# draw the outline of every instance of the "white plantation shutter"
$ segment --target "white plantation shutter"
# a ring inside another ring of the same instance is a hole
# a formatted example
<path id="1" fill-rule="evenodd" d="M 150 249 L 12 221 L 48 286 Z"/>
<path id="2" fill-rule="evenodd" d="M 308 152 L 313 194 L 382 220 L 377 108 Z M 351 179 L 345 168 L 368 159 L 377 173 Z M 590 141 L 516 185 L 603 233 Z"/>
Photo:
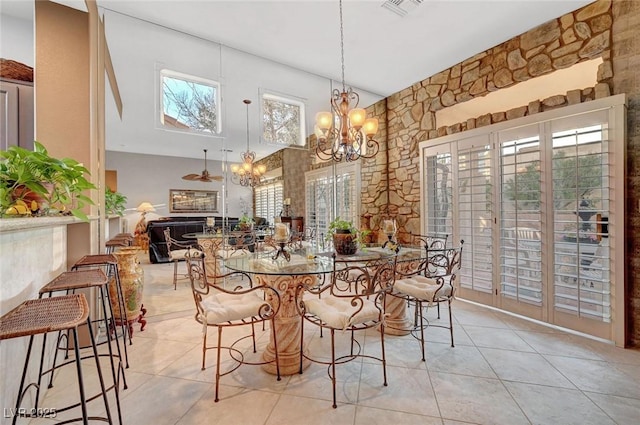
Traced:
<path id="1" fill-rule="evenodd" d="M 327 167 L 306 173 L 306 198 L 307 204 L 305 222 L 307 227 L 315 230 L 317 235 L 326 234 L 330 221 L 336 217 L 351 221 L 358 227 L 360 188 L 360 184 L 358 176 L 359 167 L 355 164 L 340 164 L 335 166 L 335 179 L 333 172 L 333 167 Z M 335 217 L 334 213 L 334 200 L 335 202 Z"/>
<path id="2" fill-rule="evenodd" d="M 254 189 L 255 195 L 255 211 L 254 215 L 257 217 L 262 217 L 266 219 L 268 223 L 273 224 L 274 222 L 274 217 L 279 215 L 282 209 L 283 197 L 283 184 L 281 180 L 276 182 L 259 186 Z"/>
<path id="3" fill-rule="evenodd" d="M 624 344 L 626 308 L 624 284 L 625 258 L 624 224 L 625 220 L 625 95 L 611 97 L 542 113 L 424 142 L 420 144 L 422 164 L 422 228 L 427 233 L 448 233 L 453 235 L 453 243 L 465 239 L 458 295 L 463 298 L 614 341 L 619 345 Z"/>
<path id="4" fill-rule="evenodd" d="M 425 158 L 424 168 L 426 177 L 424 194 L 426 201 L 426 219 L 425 234 L 453 234 L 453 175 L 452 154 L 449 152 L 435 152 L 432 154 L 428 154 Z"/>
<path id="5" fill-rule="evenodd" d="M 610 163 L 610 157 L 606 113 L 600 112 L 587 117 L 590 121 L 574 122 L 560 119 L 552 124 L 552 136 L 553 154 L 552 165 L 554 205 L 554 305 L 557 310 L 573 315 L 609 322 L 611 318 L 611 302 L 610 245 L 607 219 L 612 216 L 610 197 L 610 183 L 613 179 L 614 170 Z"/>
<path id="6" fill-rule="evenodd" d="M 520 302 L 541 305 L 543 299 L 541 272 L 542 268 L 541 239 L 543 198 L 541 194 L 542 188 L 541 150 L 538 124 L 499 133 L 501 193 L 500 203 L 501 207 L 500 250 L 500 294 Z"/>
<path id="7" fill-rule="evenodd" d="M 493 174 L 492 151 L 487 139 L 480 138 L 476 140 L 470 140 L 465 143 L 460 143 L 458 153 L 458 176 L 457 189 L 459 234 L 456 240 L 451 240 L 452 246 L 457 246 L 460 239 L 464 240 L 464 250 L 466 259 L 461 268 L 461 284 L 479 291 L 491 293 L 493 284 L 493 256 L 492 221 L 494 215 L 492 178 Z"/>

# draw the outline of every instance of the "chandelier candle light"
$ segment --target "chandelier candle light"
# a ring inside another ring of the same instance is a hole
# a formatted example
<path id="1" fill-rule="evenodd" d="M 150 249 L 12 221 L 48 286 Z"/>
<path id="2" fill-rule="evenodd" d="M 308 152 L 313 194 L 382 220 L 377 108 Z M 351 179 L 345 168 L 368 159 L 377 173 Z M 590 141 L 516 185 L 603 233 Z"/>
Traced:
<path id="1" fill-rule="evenodd" d="M 331 104 L 332 112 L 320 112 L 316 114 L 315 134 L 317 138 L 316 155 L 322 160 L 333 160 L 337 162 L 345 161 L 354 161 L 360 158 L 373 158 L 379 150 L 379 143 L 372 138 L 378 131 L 378 120 L 374 118 L 366 118 L 366 109 L 358 108 L 359 96 L 351 87 L 347 89 L 345 83 L 344 46 L 344 35 L 342 7 L 342 0 L 340 0 L 340 18 L 342 90 L 334 89 L 332 93 Z"/>
<path id="2" fill-rule="evenodd" d="M 251 100 L 246 99 L 242 101 L 247 105 L 247 150 L 241 154 L 242 164 L 231 164 L 232 178 L 232 182 L 244 186 L 254 187 L 256 185 L 260 183 L 262 177 L 266 171 L 266 166 L 262 164 L 258 165 L 254 164 L 256 153 L 249 150 L 249 104 L 251 104 Z"/>

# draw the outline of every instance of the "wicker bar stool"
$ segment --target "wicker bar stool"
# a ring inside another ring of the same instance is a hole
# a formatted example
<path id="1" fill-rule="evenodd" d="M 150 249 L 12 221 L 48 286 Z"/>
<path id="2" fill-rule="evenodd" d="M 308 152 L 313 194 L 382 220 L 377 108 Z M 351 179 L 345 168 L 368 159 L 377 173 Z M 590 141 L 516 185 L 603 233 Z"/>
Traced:
<path id="1" fill-rule="evenodd" d="M 81 406 L 82 417 L 64 421 L 59 423 L 68 423 L 77 421 L 81 419 L 84 424 L 88 424 L 89 418 L 87 410 L 87 400 L 85 392 L 78 338 L 78 327 L 83 324 L 88 325 L 92 348 L 101 388 L 101 392 L 107 417 L 93 418 L 113 424 L 94 337 L 89 318 L 89 307 L 83 293 L 63 296 L 32 300 L 27 300 L 0 318 L 0 340 L 29 336 L 29 341 L 16 403 L 12 424 L 16 424 L 18 417 L 32 417 L 37 415 L 39 399 L 40 385 L 35 383 L 29 383 L 25 389 L 25 384 L 34 337 L 41 333 L 46 341 L 47 332 L 68 331 L 73 335 L 73 342 L 80 399 L 77 403 L 50 411 L 57 413 Z M 25 395 L 31 386 L 36 388 L 35 408 L 27 411 L 36 411 L 35 415 L 19 414 L 21 405 Z M 41 369 L 43 362 L 41 358 Z"/>
<path id="2" fill-rule="evenodd" d="M 105 242 L 105 245 L 106 253 L 109 254 L 121 247 L 126 247 L 130 245 L 127 239 L 112 238 Z"/>
<path id="3" fill-rule="evenodd" d="M 134 236 L 128 233 L 119 233 L 105 243 L 106 251 L 107 254 L 111 253 L 119 247 L 131 246 L 134 240 Z"/>
<path id="4" fill-rule="evenodd" d="M 115 280 L 116 290 L 118 298 L 118 309 L 119 317 L 126 317 L 126 312 L 124 295 L 121 284 L 118 268 L 118 260 L 113 254 L 93 254 L 86 255 L 74 263 L 71 270 L 78 270 L 84 268 L 102 268 L 106 269 L 106 273 L 109 278 L 113 277 Z M 124 346 L 125 367 L 129 368 L 128 354 L 126 341 L 128 336 L 129 344 L 132 344 L 131 334 L 127 325 L 121 321 L 120 325 L 122 330 Z M 116 330 L 116 321 L 113 319 L 113 329 Z M 115 331 L 117 340 L 117 333 Z"/>
<path id="5" fill-rule="evenodd" d="M 113 386 L 108 387 L 106 391 L 114 390 L 119 420 L 122 424 L 119 394 L 120 388 L 120 376 L 122 376 L 123 388 L 127 388 L 125 373 L 122 364 L 122 355 L 116 333 L 115 341 L 118 354 L 114 354 L 112 347 L 112 339 L 109 319 L 113 317 L 113 313 L 108 286 L 109 281 L 102 269 L 93 269 L 79 270 L 62 273 L 40 289 L 39 295 L 42 299 L 47 293 L 51 298 L 54 292 L 64 291 L 68 294 L 80 289 L 91 288 L 97 288 L 100 292 L 100 299 L 102 307 L 102 319 L 89 319 L 89 324 L 104 322 L 106 332 L 106 340 L 101 343 L 93 343 L 96 345 L 107 344 L 109 354 L 99 354 L 99 356 L 109 356 L 113 381 Z M 65 350 L 65 359 L 68 359 L 68 344 L 60 346 L 66 335 L 59 331 L 52 367 L 46 371 L 42 371 L 43 365 L 39 366 L 41 375 L 50 373 L 48 389 L 53 386 L 53 376 L 56 369 L 69 363 L 69 361 L 57 365 L 57 358 L 60 350 Z M 118 361 L 117 367 L 114 361 L 115 357 Z M 41 350 L 45 350 L 44 342 Z M 80 347 L 81 350 L 89 347 Z"/>
<path id="6" fill-rule="evenodd" d="M 105 243 L 106 253 L 109 254 L 116 250 L 116 248 L 129 246 L 131 244 L 127 241 L 129 240 L 123 239 L 114 238 L 109 240 Z"/>

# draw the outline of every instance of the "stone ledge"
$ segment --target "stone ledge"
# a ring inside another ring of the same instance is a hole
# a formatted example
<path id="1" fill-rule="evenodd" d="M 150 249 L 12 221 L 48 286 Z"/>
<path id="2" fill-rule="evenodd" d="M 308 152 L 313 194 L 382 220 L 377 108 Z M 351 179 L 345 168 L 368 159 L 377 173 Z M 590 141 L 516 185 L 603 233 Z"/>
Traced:
<path id="1" fill-rule="evenodd" d="M 22 218 L 18 217 L 14 218 L 6 218 L 0 219 L 0 233 L 31 229 L 45 227 L 52 227 L 79 223 L 83 223 L 83 221 L 73 216 L 65 216 L 63 217 L 26 217 Z M 90 217 L 90 222 L 99 219 L 96 217 Z"/>

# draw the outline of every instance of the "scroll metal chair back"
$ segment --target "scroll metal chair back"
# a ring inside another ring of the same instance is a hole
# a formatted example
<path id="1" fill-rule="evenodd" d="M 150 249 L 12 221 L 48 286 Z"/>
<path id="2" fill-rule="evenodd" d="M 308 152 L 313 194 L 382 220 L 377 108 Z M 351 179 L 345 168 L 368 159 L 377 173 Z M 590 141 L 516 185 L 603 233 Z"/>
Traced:
<path id="1" fill-rule="evenodd" d="M 240 231 L 236 230 L 228 233 L 228 236 L 225 240 L 225 244 L 223 248 L 220 252 L 220 255 L 224 258 L 229 258 L 233 256 L 248 255 L 255 251 L 257 248 L 257 238 L 255 230 L 245 231 Z"/>
<path id="2" fill-rule="evenodd" d="M 205 254 L 199 251 L 190 250 L 186 256 L 190 281 L 196 308 L 195 320 L 203 326 L 202 359 L 201 369 L 205 370 L 207 350 L 215 349 L 217 354 L 216 361 L 215 386 L 215 402 L 219 402 L 219 386 L 220 378 L 235 371 L 242 365 L 263 365 L 269 363 L 275 363 L 278 381 L 281 380 L 274 319 L 280 308 L 280 296 L 277 290 L 266 286 L 251 286 L 251 276 L 242 272 L 232 272 L 215 276 L 215 282 L 236 277 L 242 277 L 248 279 L 250 287 L 238 286 L 232 290 L 208 282 L 205 260 Z M 255 324 L 269 321 L 275 350 L 275 359 L 271 361 L 252 361 L 246 358 L 241 346 L 241 342 L 251 337 L 253 353 L 257 351 L 255 335 Z M 236 327 L 247 326 L 251 329 L 249 334 L 243 335 L 228 345 L 222 346 L 222 332 L 224 328 Z M 223 348 L 236 363 L 229 369 L 221 373 L 221 355 Z M 207 346 L 207 333 L 209 326 L 217 329 L 217 340 L 215 346 Z"/>
<path id="3" fill-rule="evenodd" d="M 174 266 L 173 278 L 174 290 L 177 290 L 177 281 L 183 279 L 188 279 L 188 274 L 184 274 L 184 277 L 178 278 L 178 262 L 185 260 L 185 256 L 189 250 L 198 250 L 185 242 L 177 240 L 171 236 L 169 228 L 164 228 L 164 235 L 166 244 L 167 252 L 171 262 L 173 262 Z"/>
<path id="4" fill-rule="evenodd" d="M 398 279 L 410 277 L 420 273 L 424 273 L 429 268 L 428 259 L 430 256 L 429 251 L 440 250 L 444 250 L 447 246 L 448 234 L 440 233 L 436 233 L 425 235 L 415 234 L 411 233 L 410 236 L 411 245 L 424 250 L 424 255 L 421 256 L 421 259 L 409 262 L 398 262 L 396 272 Z M 408 305 L 412 305 L 410 301 Z"/>
<path id="5" fill-rule="evenodd" d="M 412 243 L 415 245 L 419 245 L 423 247 L 427 250 L 432 249 L 445 249 L 447 246 L 448 236 L 450 235 L 443 233 L 433 233 L 425 235 L 415 234 L 411 234 Z"/>
<path id="6" fill-rule="evenodd" d="M 336 408 L 336 366 L 358 358 L 364 357 L 380 361 L 383 369 L 383 385 L 387 387 L 386 360 L 384 342 L 385 297 L 392 289 L 395 277 L 395 257 L 364 262 L 338 259 L 334 256 L 334 268 L 330 280 L 323 286 L 310 287 L 302 285 L 298 286 L 295 293 L 296 305 L 302 321 L 300 360 L 300 373 L 303 373 L 303 359 L 305 358 L 313 362 L 327 365 L 333 389 L 333 407 Z M 304 325 L 305 321 L 324 329 L 329 329 L 331 338 L 331 361 L 314 358 L 304 352 Z M 364 331 L 373 328 L 379 328 L 381 351 L 380 357 L 365 354 L 362 346 L 355 336 L 355 331 Z M 336 356 L 335 339 L 335 331 L 350 332 L 351 340 L 350 351 Z"/>
<path id="7" fill-rule="evenodd" d="M 459 246 L 442 249 L 429 249 L 426 253 L 426 259 L 421 263 L 420 267 L 412 270 L 407 270 L 400 267 L 396 268 L 396 279 L 394 287 L 390 295 L 407 300 L 411 304 L 415 306 L 415 319 L 411 334 L 421 341 L 422 361 L 425 361 L 424 336 L 424 331 L 428 326 L 447 328 L 450 333 L 451 346 L 454 347 L 454 341 L 451 303 L 455 296 L 457 281 L 462 262 L 462 248 L 464 243 L 461 239 Z M 449 320 L 448 324 L 432 323 L 424 317 L 424 307 L 437 306 L 437 320 L 440 320 L 440 303 L 447 303 Z"/>

